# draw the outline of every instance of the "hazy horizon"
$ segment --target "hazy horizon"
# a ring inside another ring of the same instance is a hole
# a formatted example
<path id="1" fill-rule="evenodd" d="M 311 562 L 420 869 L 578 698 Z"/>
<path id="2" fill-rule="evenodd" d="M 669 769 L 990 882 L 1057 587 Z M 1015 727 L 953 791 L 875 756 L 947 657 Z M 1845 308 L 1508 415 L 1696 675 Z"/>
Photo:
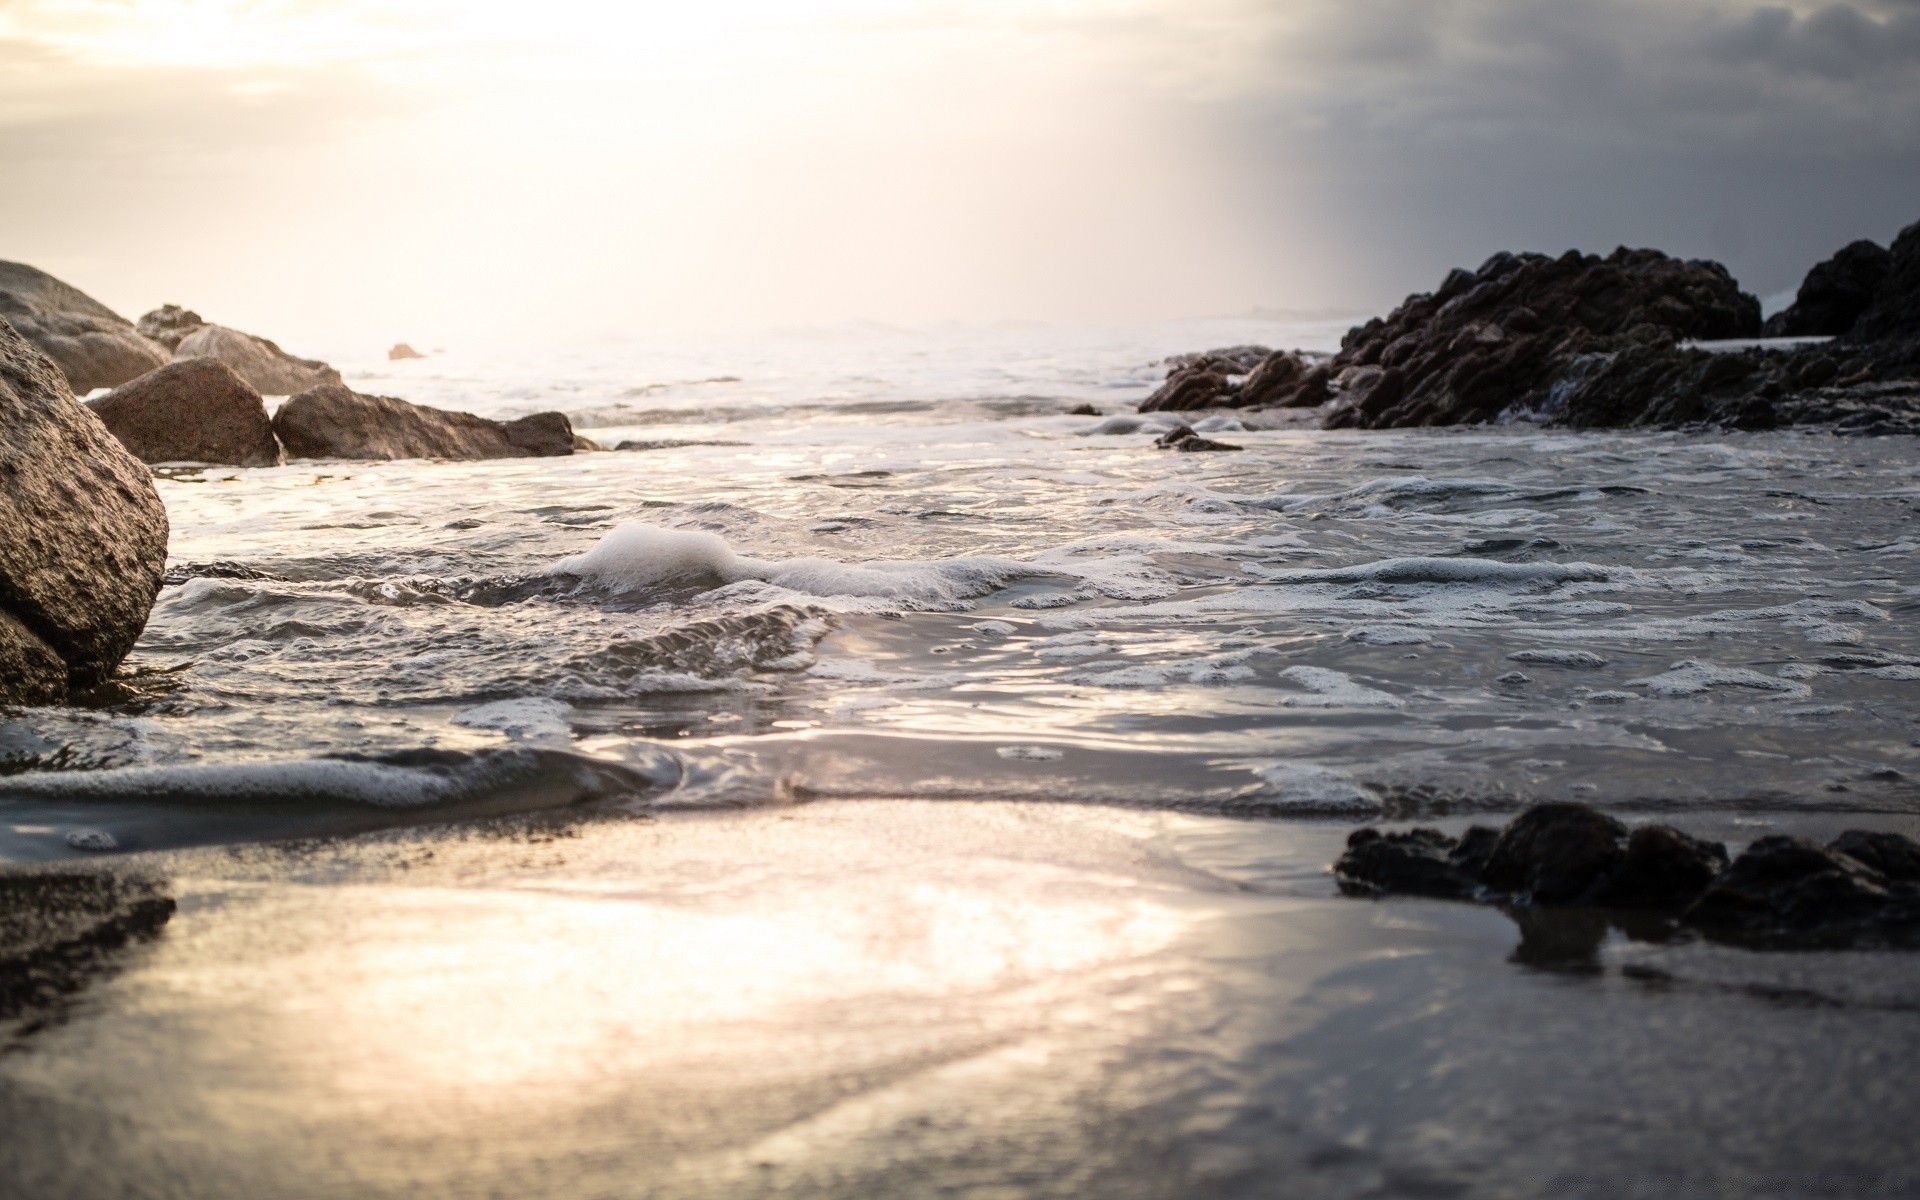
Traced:
<path id="1" fill-rule="evenodd" d="M 556 343 L 616 336 L 872 321 L 1135 321 L 1278 310 L 1375 312 L 1500 249 L 1605 251 L 1621 243 L 1721 259 L 1757 295 L 1793 288 L 1809 265 L 1856 237 L 1885 241 L 1920 214 L 1920 3 L 1897 0 L 1815 5 L 1588 0 L 1542 7 L 1504 0 L 908 2 L 723 0 L 703 6 L 349 0 L 12 0 L 0 5 L 0 156 L 11 168 L 0 255 L 48 270 L 129 316 L 171 301 L 309 353 L 371 352 L 388 344 Z"/>

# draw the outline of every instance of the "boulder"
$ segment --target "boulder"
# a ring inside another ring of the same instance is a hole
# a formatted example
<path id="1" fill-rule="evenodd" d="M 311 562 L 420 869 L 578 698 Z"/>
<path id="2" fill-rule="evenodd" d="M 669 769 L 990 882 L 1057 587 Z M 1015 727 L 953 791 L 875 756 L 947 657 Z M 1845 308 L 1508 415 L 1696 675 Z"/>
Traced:
<path id="1" fill-rule="evenodd" d="M 391 361 L 399 361 L 425 358 L 426 356 L 406 343 L 402 342 L 394 345 L 388 352 L 387 358 Z"/>
<path id="2" fill-rule="evenodd" d="M 166 352 L 136 331 L 134 325 L 70 285 L 25 264 L 0 261 L 0 313 L 21 335 L 55 363 L 73 392 L 83 395 L 97 387 L 114 387 L 167 362 Z"/>
<path id="3" fill-rule="evenodd" d="M 262 395 L 293 395 L 327 383 L 340 383 L 339 373 L 325 362 L 298 358 L 285 352 L 272 341 L 219 325 L 205 324 L 181 337 L 173 352 L 174 361 L 205 358 L 220 361 Z"/>
<path id="4" fill-rule="evenodd" d="M 1364 827 L 1349 835 L 1346 852 L 1335 867 L 1338 885 L 1345 894 L 1360 896 L 1413 895 L 1446 899 L 1473 899 L 1482 891 L 1477 864 L 1462 849 L 1465 839 L 1456 840 L 1435 829 L 1419 828 L 1404 832 L 1391 833 Z"/>
<path id="5" fill-rule="evenodd" d="M 311 389 L 288 399 L 273 417 L 273 427 L 289 454 L 295 457 L 383 460 L 412 458 L 475 459 L 568 455 L 575 452 L 575 436 L 564 413 L 539 413 L 509 423 L 418 405 L 394 398 L 359 394 L 337 383 Z"/>
<path id="6" fill-rule="evenodd" d="M 167 553 L 168 520 L 149 473 L 73 395 L 60 369 L 13 329 L 7 320 L 0 320 L 0 703 L 58 703 L 72 689 L 92 686 L 108 679 L 139 637 L 162 581 Z"/>
<path id="7" fill-rule="evenodd" d="M 1793 305 L 1768 319 L 1763 330 L 1769 337 L 1835 336 L 1846 333 L 1872 304 L 1891 264 L 1890 251 L 1869 240 L 1856 240 L 1810 270 L 1798 291 Z"/>
<path id="8" fill-rule="evenodd" d="M 222 362 L 209 358 L 190 358 L 167 364 L 91 402 L 89 406 L 126 448 L 146 463 L 193 462 L 250 467 L 279 465 L 284 459 L 259 392 Z"/>
<path id="9" fill-rule="evenodd" d="M 1575 804 L 1543 804 L 1529 809 L 1505 828 L 1492 849 L 1481 876 L 1489 887 L 1530 903 L 1565 904 L 1591 897 L 1622 862 L 1628 831 L 1622 823 L 1589 807 Z"/>

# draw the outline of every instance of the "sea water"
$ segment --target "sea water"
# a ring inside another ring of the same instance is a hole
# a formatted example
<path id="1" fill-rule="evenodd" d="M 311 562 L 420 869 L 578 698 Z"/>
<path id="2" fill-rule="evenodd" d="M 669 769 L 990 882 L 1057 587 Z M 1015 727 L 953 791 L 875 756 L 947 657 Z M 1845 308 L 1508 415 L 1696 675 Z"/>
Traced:
<path id="1" fill-rule="evenodd" d="M 1197 426 L 1236 451 L 1180 454 L 1153 445 L 1180 417 L 1135 412 L 1177 352 L 1248 342 L 1331 351 L 1347 323 L 1241 319 L 1121 328 L 852 326 L 524 354 L 460 348 L 414 362 L 345 364 L 354 389 L 503 417 L 558 408 L 608 452 L 474 463 L 296 461 L 275 469 L 161 467 L 158 485 L 172 520 L 169 582 L 131 659 L 129 695 L 103 708 L 22 710 L 0 722 L 0 855 L 17 860 L 356 829 L 599 801 L 640 810 L 868 798 L 1033 800 L 1346 821 L 1493 810 L 1567 798 L 1622 809 L 1913 813 L 1920 805 L 1920 460 L 1910 439 L 1771 433 L 1574 432 L 1517 424 L 1466 429 L 1326 432 L 1295 412 L 1208 415 Z"/>

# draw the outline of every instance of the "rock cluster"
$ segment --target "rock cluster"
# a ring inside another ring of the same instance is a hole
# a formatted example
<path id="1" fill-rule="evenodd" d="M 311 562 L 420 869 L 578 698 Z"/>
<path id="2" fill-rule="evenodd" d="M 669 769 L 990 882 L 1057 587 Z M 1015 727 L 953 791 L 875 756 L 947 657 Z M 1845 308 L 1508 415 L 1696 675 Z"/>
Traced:
<path id="1" fill-rule="evenodd" d="M 93 686 L 108 678 L 139 637 L 163 578 L 167 550 L 168 518 L 148 472 L 73 395 L 60 369 L 0 318 L 0 703 L 29 704 L 59 702 L 73 689 Z"/>
<path id="2" fill-rule="evenodd" d="M 1334 870 L 1341 891 L 1358 896 L 1412 895 L 1502 904 L 1513 908 L 1586 907 L 1659 913 L 1712 937 L 1758 946 L 1920 946 L 1920 845 L 1896 833 L 1849 831 L 1825 846 L 1802 837 L 1763 837 L 1730 862 L 1725 847 L 1658 823 L 1633 828 L 1582 804 L 1549 804 L 1532 807 L 1500 830 L 1475 825 L 1457 839 L 1430 827 L 1392 833 L 1369 827 L 1355 831 Z"/>
<path id="3" fill-rule="evenodd" d="M 167 352 L 145 337 L 131 323 L 77 289 L 29 265 L 0 261 L 0 317 L 56 364 L 73 392 L 83 395 L 97 387 L 114 387 L 167 362 Z"/>
<path id="4" fill-rule="evenodd" d="M 1792 306 L 1762 325 L 1758 303 L 1718 263 L 1674 259 L 1657 251 L 1620 249 L 1607 256 L 1497 253 L 1476 271 L 1455 270 L 1434 293 L 1412 295 L 1390 314 L 1350 330 L 1330 362 L 1284 351 L 1250 363 L 1247 346 L 1170 359 L 1168 379 L 1141 407 L 1143 411 L 1185 411 L 1209 407 L 1321 406 L 1323 424 L 1338 429 L 1467 424 L 1514 418 L 1577 427 L 1709 425 L 1740 430 L 1814 424 L 1849 433 L 1920 433 L 1920 223 L 1903 231 L 1889 249 L 1858 241 L 1812 269 Z M 1827 343 L 1696 347 L 1693 343 L 1757 338 L 1832 337 Z"/>
<path id="5" fill-rule="evenodd" d="M 576 450 L 576 438 L 564 413 L 543 413 L 505 422 L 413 404 L 394 398 L 359 394 L 337 383 L 311 389 L 288 399 L 272 418 L 272 429 L 292 457 L 380 460 L 415 458 L 481 459 L 570 455 Z"/>

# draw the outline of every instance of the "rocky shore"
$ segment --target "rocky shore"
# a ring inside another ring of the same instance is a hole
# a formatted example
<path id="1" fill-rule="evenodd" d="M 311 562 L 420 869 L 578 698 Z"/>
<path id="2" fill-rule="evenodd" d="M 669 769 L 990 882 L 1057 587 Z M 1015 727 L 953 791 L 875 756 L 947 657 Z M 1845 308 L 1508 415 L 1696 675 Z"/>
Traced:
<path id="1" fill-rule="evenodd" d="M 565 414 L 549 411 L 506 422 L 351 391 L 335 368 L 319 360 L 299 358 L 268 339 L 207 321 L 197 313 L 169 303 L 131 322 L 64 282 L 25 264 L 0 262 L 0 323 L 8 323 L 55 366 L 73 393 L 83 396 L 102 386 L 114 391 L 87 403 L 112 434 L 141 460 L 150 464 L 187 462 L 246 467 L 276 466 L 290 457 L 383 460 L 411 458 L 478 459 L 566 455 L 596 447 L 575 435 Z M 264 396 L 291 397 L 271 418 Z M 402 345 L 390 358 L 421 357 Z"/>
<path id="2" fill-rule="evenodd" d="M 1811 426 L 1858 434 L 1920 433 L 1920 223 L 1906 228 L 1888 249 L 1858 241 L 1811 269 L 1792 306 L 1763 323 L 1760 304 L 1717 262 L 1675 259 L 1657 251 L 1620 249 L 1604 258 L 1571 251 L 1559 257 L 1501 252 L 1474 271 L 1456 269 L 1435 292 L 1412 295 L 1390 314 L 1353 328 L 1332 359 L 1259 347 L 1233 347 L 1170 360 L 1166 382 L 1141 405 L 1141 411 L 1189 411 L 1207 408 L 1317 408 L 1327 428 L 1394 428 L 1524 420 L 1573 427 L 1712 427 L 1742 429 Z"/>

